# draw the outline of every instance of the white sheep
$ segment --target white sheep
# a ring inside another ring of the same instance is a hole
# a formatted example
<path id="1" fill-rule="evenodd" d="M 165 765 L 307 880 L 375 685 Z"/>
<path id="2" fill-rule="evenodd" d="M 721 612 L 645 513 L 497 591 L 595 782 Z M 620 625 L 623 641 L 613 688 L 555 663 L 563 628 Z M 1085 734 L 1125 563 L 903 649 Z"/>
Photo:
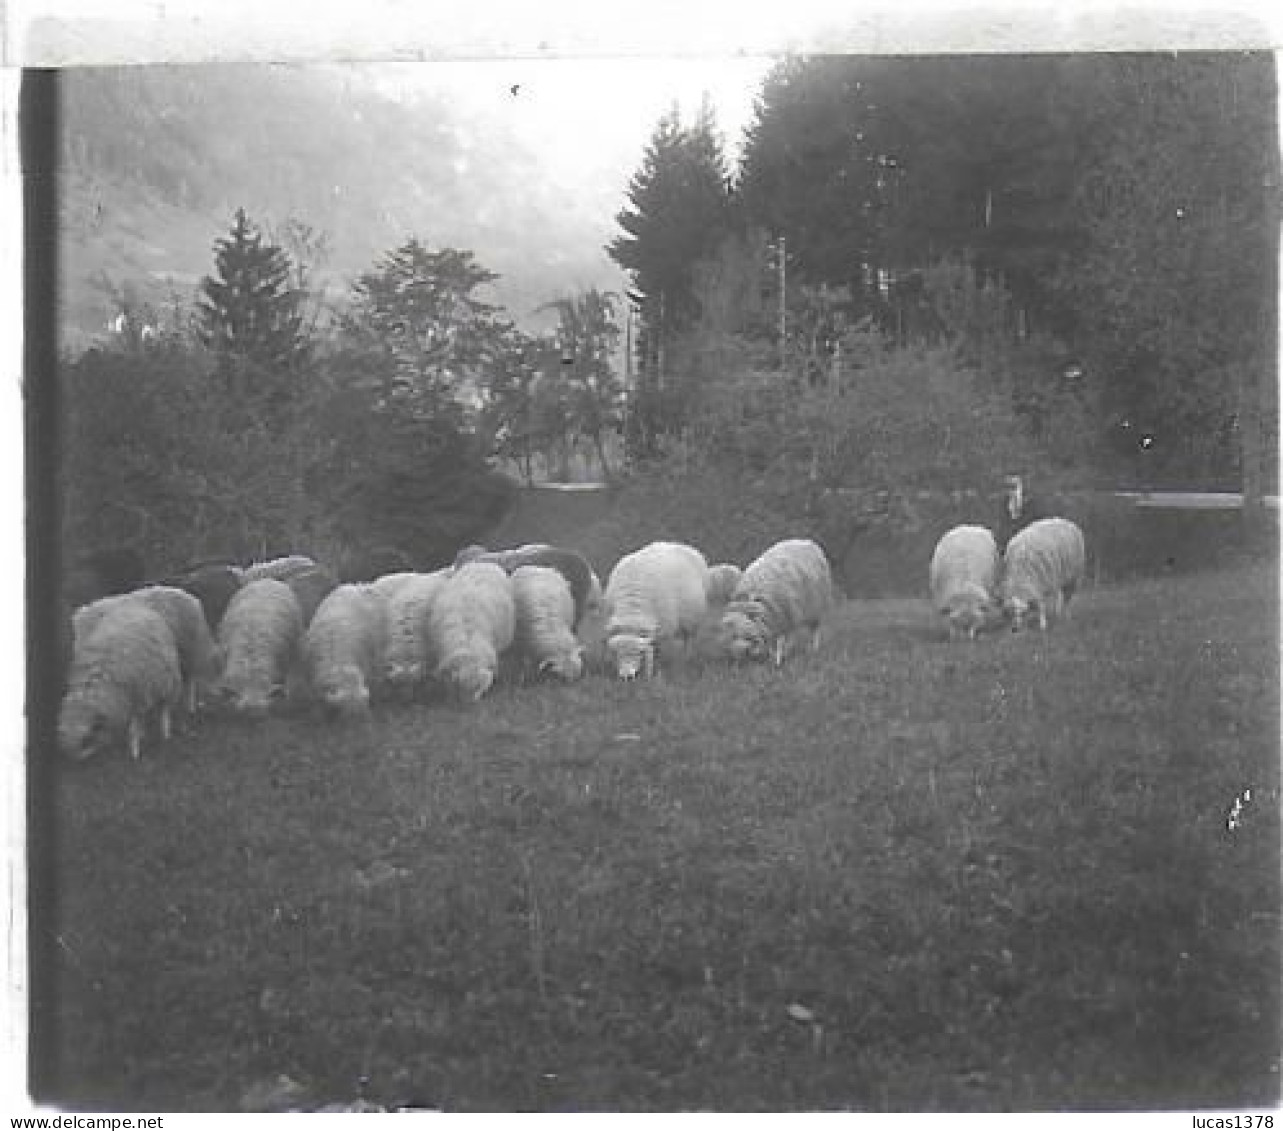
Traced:
<path id="1" fill-rule="evenodd" d="M 235 712 L 250 715 L 265 715 L 272 702 L 285 696 L 288 676 L 296 658 L 304 627 L 302 614 L 297 598 L 286 582 L 272 578 L 264 578 L 245 584 L 232 598 L 219 624 L 217 640 L 224 661 L 220 689 L 223 698 Z"/>
<path id="2" fill-rule="evenodd" d="M 138 602 L 160 615 L 172 634 L 179 658 L 183 684 L 183 700 L 188 714 L 194 714 L 198 705 L 201 689 L 209 686 L 217 676 L 219 665 L 218 653 L 201 603 L 198 598 L 179 588 L 154 584 L 125 594 L 103 598 L 77 610 L 73 618 L 73 634 L 76 639 L 86 637 L 111 609 L 124 602 Z"/>
<path id="3" fill-rule="evenodd" d="M 312 692 L 326 708 L 343 715 L 361 715 L 368 712 L 372 694 L 382 683 L 388 641 L 389 617 L 387 600 L 367 584 L 342 584 L 328 594 L 316 611 L 304 635 L 302 649 L 304 665 Z"/>
<path id="4" fill-rule="evenodd" d="M 403 585 L 422 575 L 412 571 L 399 571 L 379 576 L 367 584 L 371 590 L 389 601 Z"/>
<path id="5" fill-rule="evenodd" d="M 1045 632 L 1049 624 L 1048 612 L 1054 618 L 1068 614 L 1068 604 L 1083 576 L 1085 564 L 1085 548 L 1083 534 L 1076 524 L 1064 518 L 1039 519 L 1016 533 L 1008 544 L 1004 557 L 1000 590 L 1003 610 L 1011 622 L 1013 631 L 1019 631 L 1030 614 L 1036 612 L 1039 628 Z"/>
<path id="6" fill-rule="evenodd" d="M 84 759 L 123 739 L 132 758 L 139 758 L 147 721 L 157 715 L 162 737 L 169 738 L 171 711 L 182 695 L 182 669 L 173 633 L 161 615 L 142 602 L 120 602 L 108 609 L 75 640 L 67 691 L 62 701 L 59 719 L 59 747 L 69 758 Z"/>
<path id="7" fill-rule="evenodd" d="M 428 636 L 428 612 L 452 572 L 448 568 L 430 573 L 403 576 L 387 598 L 389 633 L 385 659 L 386 679 L 392 687 L 409 690 L 425 681 L 430 674 L 431 652 Z"/>
<path id="8" fill-rule="evenodd" d="M 574 600 L 569 583 L 557 569 L 540 566 L 521 566 L 511 575 L 516 617 L 515 646 L 521 657 L 541 675 L 547 673 L 567 681 L 574 681 L 584 673 L 583 647 L 574 633 Z"/>
<path id="9" fill-rule="evenodd" d="M 477 560 L 490 552 L 484 545 L 472 543 L 462 547 L 457 553 L 452 563 L 452 568 L 456 569 L 470 562 Z"/>
<path id="10" fill-rule="evenodd" d="M 620 679 L 635 679 L 639 673 L 650 679 L 654 674 L 657 653 L 663 643 L 678 638 L 688 646 L 707 612 L 707 563 L 701 551 L 682 543 L 656 541 L 619 559 L 609 576 L 603 596 L 608 613 L 605 630 L 605 644 Z"/>
<path id="11" fill-rule="evenodd" d="M 729 601 L 742 576 L 742 570 L 737 564 L 724 562 L 709 566 L 706 588 L 709 605 L 724 605 Z"/>
<path id="12" fill-rule="evenodd" d="M 976 525 L 959 525 L 946 532 L 937 543 L 930 562 L 929 581 L 932 603 L 937 612 L 948 620 L 949 640 L 965 638 L 974 640 L 978 632 L 995 622 L 999 608 L 995 594 L 1000 568 L 1000 556 L 995 537 L 989 529 Z"/>
<path id="13" fill-rule="evenodd" d="M 777 666 L 782 665 L 789 640 L 804 629 L 810 630 L 812 651 L 819 647 L 821 621 L 833 603 L 833 587 L 830 566 L 821 546 L 809 539 L 787 539 L 773 545 L 745 568 L 722 617 L 720 629 L 722 645 L 733 660 L 765 660 L 769 655 Z"/>
<path id="14" fill-rule="evenodd" d="M 253 581 L 270 578 L 283 581 L 294 575 L 317 567 L 317 563 L 311 558 L 304 555 L 294 554 L 254 563 L 241 569 L 241 578 L 243 583 L 247 584 Z"/>
<path id="15" fill-rule="evenodd" d="M 428 616 L 428 636 L 436 661 L 435 675 L 465 702 L 476 702 L 490 689 L 498 673 L 499 656 L 512 644 L 515 634 L 515 605 L 511 579 L 502 567 L 493 563 L 473 561 L 454 569 L 445 585 L 433 601 Z"/>

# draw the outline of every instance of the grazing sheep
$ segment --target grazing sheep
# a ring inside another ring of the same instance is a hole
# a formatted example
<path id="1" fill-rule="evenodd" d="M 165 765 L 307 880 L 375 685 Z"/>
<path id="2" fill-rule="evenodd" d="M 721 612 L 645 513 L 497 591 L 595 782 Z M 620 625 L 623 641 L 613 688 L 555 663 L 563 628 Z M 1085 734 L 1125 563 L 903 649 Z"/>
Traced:
<path id="1" fill-rule="evenodd" d="M 489 553 L 488 547 L 478 544 L 469 544 L 458 551 L 452 563 L 452 568 L 458 568 Z"/>
<path id="2" fill-rule="evenodd" d="M 709 567 L 706 588 L 709 605 L 724 605 L 729 601 L 742 575 L 742 571 L 739 566 L 732 563 L 719 563 Z"/>
<path id="3" fill-rule="evenodd" d="M 224 563 L 209 563 L 191 567 L 162 579 L 157 584 L 181 589 L 191 594 L 200 601 L 211 633 L 216 631 L 230 601 L 243 584 L 240 568 Z"/>
<path id="4" fill-rule="evenodd" d="M 706 576 L 709 569 L 703 554 L 685 543 L 654 542 L 620 559 L 608 577 L 604 599 L 609 612 L 605 630 L 606 646 L 620 679 L 634 679 L 640 672 L 648 678 L 654 674 L 657 651 L 662 643 L 677 637 L 688 645 L 707 612 Z"/>
<path id="5" fill-rule="evenodd" d="M 574 602 L 569 583 L 559 571 L 545 566 L 521 566 L 512 575 L 516 620 L 515 645 L 524 661 L 533 666 L 539 675 L 547 673 L 567 681 L 574 681 L 584 673 L 583 648 L 573 631 Z"/>
<path id="6" fill-rule="evenodd" d="M 974 640 L 978 632 L 994 622 L 999 608 L 995 595 L 1000 567 L 1000 557 L 995 537 L 989 529 L 976 525 L 961 525 L 951 529 L 939 539 L 930 562 L 929 581 L 933 606 L 948 622 L 949 639 L 953 641 L 963 637 Z"/>
<path id="7" fill-rule="evenodd" d="M 430 673 L 431 652 L 428 636 L 428 614 L 435 599 L 445 585 L 451 573 L 450 568 L 429 573 L 407 575 L 387 599 L 389 619 L 389 633 L 385 662 L 385 675 L 390 686 L 403 690 L 410 690 L 425 681 Z"/>
<path id="8" fill-rule="evenodd" d="M 721 638 L 724 647 L 733 660 L 764 660 L 770 655 L 777 667 L 783 663 L 788 640 L 803 628 L 810 629 L 812 650 L 818 650 L 821 620 L 834 602 L 831 570 L 826 556 L 818 544 L 808 539 L 790 539 L 776 543 L 745 568 L 722 617 Z"/>
<path id="9" fill-rule="evenodd" d="M 122 740 L 133 758 L 139 758 L 147 721 L 153 714 L 158 716 L 162 738 L 170 737 L 170 712 L 182 693 L 182 671 L 173 633 L 161 615 L 142 602 L 126 601 L 111 606 L 75 640 L 72 664 L 59 716 L 59 746 L 67 756 L 80 761 Z"/>
<path id="10" fill-rule="evenodd" d="M 298 601 L 305 630 L 323 599 L 338 586 L 339 580 L 327 569 L 320 565 L 301 570 L 283 579 L 290 588 Z"/>
<path id="11" fill-rule="evenodd" d="M 401 571 L 382 575 L 368 583 L 369 589 L 386 599 L 390 600 L 402 586 L 411 581 L 420 575 L 412 571 Z"/>
<path id="12" fill-rule="evenodd" d="M 1036 613 L 1040 630 L 1046 631 L 1049 622 L 1048 611 L 1055 618 L 1068 614 L 1068 604 L 1084 574 L 1085 548 L 1082 532 L 1074 522 L 1061 518 L 1046 518 L 1034 522 L 1016 533 L 1008 544 L 1004 558 L 1000 590 L 1003 610 L 1010 620 L 1013 632 L 1020 630 L 1031 613 Z"/>
<path id="13" fill-rule="evenodd" d="M 372 693 L 382 681 L 389 629 L 388 601 L 369 585 L 348 583 L 338 586 L 322 601 L 304 635 L 302 649 L 305 668 L 312 692 L 323 706 L 337 714 L 354 716 L 368 713 Z"/>
<path id="14" fill-rule="evenodd" d="M 491 688 L 498 671 L 499 656 L 512 644 L 515 633 L 515 606 L 511 579 L 501 567 L 493 563 L 473 561 L 454 570 L 432 604 L 428 616 L 428 638 L 436 660 L 435 675 L 464 702 L 476 702 Z"/>
<path id="15" fill-rule="evenodd" d="M 78 640 L 87 637 L 110 610 L 125 602 L 139 602 L 160 615 L 172 634 L 179 658 L 184 692 L 183 698 L 188 714 L 194 714 L 197 709 L 201 687 L 210 685 L 217 676 L 219 665 L 218 653 L 202 607 L 198 599 L 184 590 L 173 587 L 156 585 L 141 588 L 130 593 L 103 598 L 77 610 L 73 618 L 73 637 Z"/>
<path id="16" fill-rule="evenodd" d="M 241 570 L 242 581 L 246 583 L 266 578 L 270 578 L 285 581 L 293 575 L 315 568 L 317 564 L 312 558 L 302 555 L 289 555 L 284 557 L 253 563 Z"/>
<path id="17" fill-rule="evenodd" d="M 219 691 L 230 708 L 238 713 L 255 716 L 266 715 L 273 701 L 285 697 L 289 672 L 296 657 L 303 630 L 303 619 L 297 598 L 285 582 L 272 578 L 264 578 L 248 583 L 235 594 L 219 625 L 217 637 L 224 664 Z"/>
<path id="18" fill-rule="evenodd" d="M 585 615 L 600 612 L 602 603 L 602 590 L 600 581 L 588 562 L 582 555 L 575 551 L 546 544 L 528 544 L 514 549 L 483 553 L 470 559 L 474 562 L 489 562 L 499 565 L 510 575 L 523 566 L 538 566 L 556 569 L 564 576 L 570 587 L 574 603 L 574 618 L 572 628 L 577 631 Z"/>

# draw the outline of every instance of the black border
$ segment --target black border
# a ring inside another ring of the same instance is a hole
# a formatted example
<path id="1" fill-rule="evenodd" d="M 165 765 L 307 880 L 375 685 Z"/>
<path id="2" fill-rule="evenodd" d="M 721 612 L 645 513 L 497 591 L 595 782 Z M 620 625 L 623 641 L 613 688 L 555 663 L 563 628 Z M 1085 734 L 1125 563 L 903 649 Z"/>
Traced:
<path id="1" fill-rule="evenodd" d="M 29 69 L 22 72 L 18 117 L 23 204 L 23 382 L 26 584 L 26 750 L 28 1037 L 28 1085 L 33 1098 L 49 1097 L 57 1092 L 57 983 L 54 953 L 57 943 L 55 868 L 54 790 L 57 708 L 62 680 L 59 528 L 60 398 L 57 377 L 58 180 L 57 173 L 59 86 L 57 71 Z"/>

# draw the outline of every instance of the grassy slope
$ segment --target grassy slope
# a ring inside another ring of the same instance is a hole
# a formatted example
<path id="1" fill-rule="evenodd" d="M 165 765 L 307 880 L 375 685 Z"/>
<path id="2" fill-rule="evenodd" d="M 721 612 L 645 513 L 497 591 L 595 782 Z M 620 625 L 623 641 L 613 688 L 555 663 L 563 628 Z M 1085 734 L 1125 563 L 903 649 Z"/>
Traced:
<path id="1" fill-rule="evenodd" d="M 338 732 L 295 717 L 254 728 L 214 722 L 136 765 L 108 760 L 66 773 L 56 803 L 62 875 L 59 962 L 62 1099 L 103 1107 L 231 1108 L 250 1081 L 288 1072 L 321 1101 L 351 1097 L 365 1073 L 371 1098 L 468 1109 L 1014 1109 L 1269 1105 L 1279 1102 L 1279 829 L 1277 572 L 1259 568 L 1101 588 L 1084 596 L 1072 621 L 1046 637 L 1004 635 L 971 647 L 942 644 L 921 601 L 847 602 L 819 650 L 778 672 L 675 659 L 652 685 L 618 685 L 597 674 L 570 688 L 503 688 L 477 709 L 385 707 L 370 725 Z M 1236 832 L 1226 830 L 1226 809 L 1246 786 L 1253 797 Z"/>

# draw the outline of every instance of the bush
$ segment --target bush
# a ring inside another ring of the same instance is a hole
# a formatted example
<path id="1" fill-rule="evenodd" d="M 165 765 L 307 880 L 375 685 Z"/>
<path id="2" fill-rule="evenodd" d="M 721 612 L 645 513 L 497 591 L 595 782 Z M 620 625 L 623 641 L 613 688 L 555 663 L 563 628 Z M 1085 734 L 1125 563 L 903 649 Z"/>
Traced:
<path id="1" fill-rule="evenodd" d="M 68 562 L 98 547 L 128 545 L 142 553 L 150 577 L 162 576 L 194 560 L 217 557 L 244 561 L 296 551 L 308 553 L 340 570 L 364 571 L 369 548 L 395 549 L 418 566 L 445 564 L 459 547 L 500 516 L 511 495 L 511 483 L 488 468 L 474 440 L 449 418 L 420 418 L 380 403 L 375 392 L 351 381 L 341 369 L 316 372 L 268 421 L 249 413 L 218 378 L 207 352 L 192 344 L 169 340 L 157 348 L 128 352 L 92 350 L 61 367 L 63 399 L 61 532 Z"/>
<path id="2" fill-rule="evenodd" d="M 815 382 L 776 372 L 752 371 L 705 385 L 690 426 L 696 449 L 745 473 L 771 473 L 792 481 L 803 478 L 829 486 L 862 486 L 897 491 L 915 487 L 986 487 L 996 482 L 1007 467 L 1037 464 L 1037 449 L 1013 404 L 1001 373 L 983 373 L 960 364 L 950 348 L 918 346 L 889 351 L 876 331 L 848 331 L 843 340 L 842 365 Z"/>

